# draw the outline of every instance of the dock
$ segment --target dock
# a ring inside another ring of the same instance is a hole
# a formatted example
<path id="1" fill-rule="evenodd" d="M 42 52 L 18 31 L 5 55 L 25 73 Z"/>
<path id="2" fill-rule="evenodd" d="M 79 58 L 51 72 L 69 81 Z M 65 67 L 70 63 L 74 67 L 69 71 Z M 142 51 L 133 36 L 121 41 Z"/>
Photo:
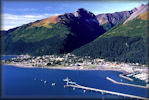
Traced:
<path id="1" fill-rule="evenodd" d="M 130 81 L 134 81 L 134 80 L 121 74 L 119 76 L 126 79 Z"/>
<path id="2" fill-rule="evenodd" d="M 126 83 L 118 82 L 108 77 L 106 77 L 106 79 L 116 84 L 120 84 L 123 85 L 136 87 L 143 88 L 149 88 L 149 87 L 139 85 L 131 84 Z"/>
<path id="3" fill-rule="evenodd" d="M 69 87 L 76 88 L 83 89 L 84 92 L 84 90 L 87 91 L 88 90 L 102 93 L 103 94 L 107 94 L 105 93 L 110 94 L 120 96 L 126 97 L 140 99 L 144 99 L 142 100 L 146 99 L 144 100 L 149 100 L 149 98 L 138 96 L 126 94 L 122 93 L 116 92 L 105 90 L 99 89 L 88 87 L 82 85 L 76 84 L 76 81 L 75 84 L 70 84 L 72 83 L 73 82 L 69 80 L 71 79 L 69 79 L 65 81 L 67 82 L 65 86 L 65 87 Z M 71 83 L 70 83 L 70 82 L 71 82 Z"/>

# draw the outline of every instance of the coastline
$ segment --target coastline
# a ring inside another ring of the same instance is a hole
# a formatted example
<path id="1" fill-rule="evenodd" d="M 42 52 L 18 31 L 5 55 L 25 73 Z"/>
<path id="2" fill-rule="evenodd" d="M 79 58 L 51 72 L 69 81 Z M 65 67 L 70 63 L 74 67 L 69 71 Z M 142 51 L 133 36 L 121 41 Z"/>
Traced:
<path id="1" fill-rule="evenodd" d="M 56 66 L 52 67 L 54 66 L 50 67 L 51 66 L 47 67 L 42 67 L 32 66 L 20 64 L 3 64 L 1 65 L 6 65 L 7 67 L 7 65 L 12 67 L 25 68 L 34 68 L 32 69 L 37 68 L 45 69 L 60 70 L 64 70 L 79 71 L 109 71 L 120 72 L 119 76 L 122 75 L 127 75 L 124 77 L 122 77 L 130 81 L 135 81 L 133 79 L 127 76 L 128 75 L 130 74 L 127 70 L 116 68 L 102 66 L 98 66 L 98 69 L 97 67 L 95 68 L 89 68 L 91 69 L 87 68 L 79 69 L 77 66 L 77 68 L 73 66 L 69 67 L 71 66 L 65 67 L 67 66 L 60 66 L 62 67 L 58 66 Z M 144 80 L 140 77 L 141 78 L 133 77 L 135 78 L 146 82 L 146 80 Z M 134 72 L 133 74 L 135 74 Z M 147 84 L 146 86 L 148 86 Z"/>
<path id="2" fill-rule="evenodd" d="M 69 66 L 67 67 L 57 67 L 59 66 L 55 67 L 51 66 L 53 67 L 48 66 L 50 67 L 42 67 L 32 66 L 20 64 L 1 64 L 3 65 L 7 65 L 15 67 L 24 68 L 37 68 L 48 69 L 52 69 L 65 70 L 74 70 L 87 71 L 91 71 L 95 70 L 98 71 L 96 70 L 103 71 L 113 71 L 122 72 L 124 74 L 128 73 L 127 72 L 123 70 L 118 69 L 114 69 L 104 68 L 106 67 L 102 68 L 104 67 L 100 68 L 91 68 L 93 69 L 89 68 L 91 69 L 87 68 L 82 69 L 70 67 Z"/>

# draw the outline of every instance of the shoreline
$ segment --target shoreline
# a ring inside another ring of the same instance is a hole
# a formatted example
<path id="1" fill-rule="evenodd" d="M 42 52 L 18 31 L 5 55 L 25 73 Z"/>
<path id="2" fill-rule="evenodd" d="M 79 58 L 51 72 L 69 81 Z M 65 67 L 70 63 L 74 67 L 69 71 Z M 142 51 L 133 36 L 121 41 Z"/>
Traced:
<path id="1" fill-rule="evenodd" d="M 80 69 L 78 68 L 76 69 L 72 67 L 67 66 L 69 67 L 57 67 L 59 66 L 55 67 L 43 67 L 31 66 L 20 64 L 1 64 L 3 65 L 7 65 L 15 67 L 24 68 L 36 68 L 47 69 L 51 69 L 64 70 L 73 70 L 86 71 L 115 71 L 120 72 L 124 74 L 129 73 L 123 70 L 113 69 L 109 69 L 103 68 L 105 69 L 101 68 L 96 69 L 98 68 L 88 69 Z"/>
<path id="2" fill-rule="evenodd" d="M 110 71 L 119 72 L 120 74 L 118 75 L 123 75 L 121 74 L 125 75 L 129 75 L 130 73 L 123 69 L 113 68 L 100 66 L 100 68 L 98 65 L 98 68 L 89 69 L 89 68 L 80 69 L 72 66 L 73 67 L 67 66 L 69 67 L 64 66 L 60 67 L 61 66 L 47 67 L 42 67 L 32 66 L 20 64 L 1 64 L 3 65 L 7 65 L 12 67 L 25 68 L 33 68 L 31 69 L 36 68 L 45 69 L 60 70 L 64 70 L 79 71 Z M 133 77 L 142 81 L 146 81 L 145 82 L 147 81 L 142 79 L 143 78 L 139 78 Z M 130 78 L 126 76 L 127 78 L 124 78 L 128 80 L 128 78 L 129 78 L 129 82 L 130 80 L 131 79 L 134 81 L 132 78 Z"/>

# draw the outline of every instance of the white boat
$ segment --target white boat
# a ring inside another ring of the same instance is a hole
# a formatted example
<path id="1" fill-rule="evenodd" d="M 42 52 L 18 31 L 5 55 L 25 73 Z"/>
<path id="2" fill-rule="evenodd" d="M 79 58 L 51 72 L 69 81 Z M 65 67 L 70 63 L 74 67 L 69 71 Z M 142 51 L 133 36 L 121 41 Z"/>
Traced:
<path id="1" fill-rule="evenodd" d="M 45 79 L 44 83 L 45 85 L 46 81 Z"/>
<path id="2" fill-rule="evenodd" d="M 55 86 L 56 83 L 52 83 L 52 86 Z"/>
<path id="3" fill-rule="evenodd" d="M 67 81 L 71 80 L 67 77 L 68 78 L 63 79 L 63 81 Z"/>

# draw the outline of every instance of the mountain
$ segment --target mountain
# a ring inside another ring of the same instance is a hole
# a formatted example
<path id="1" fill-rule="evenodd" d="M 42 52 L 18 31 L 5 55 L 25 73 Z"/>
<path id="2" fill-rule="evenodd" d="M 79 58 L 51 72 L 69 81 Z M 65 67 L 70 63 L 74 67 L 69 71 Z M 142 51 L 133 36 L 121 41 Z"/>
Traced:
<path id="1" fill-rule="evenodd" d="M 30 27 L 42 27 L 43 26 L 47 28 L 51 28 L 51 25 L 48 24 L 52 23 L 56 23 L 60 21 L 59 19 L 58 21 L 58 15 L 50 17 L 40 20 L 36 20 L 38 21 L 32 23 Z"/>
<path id="2" fill-rule="evenodd" d="M 148 7 L 149 5 L 146 5 L 142 4 L 141 6 L 137 8 L 135 12 L 124 22 L 124 24 L 132 20 L 138 16 L 139 15 L 143 13 L 148 11 L 149 9 Z"/>
<path id="3" fill-rule="evenodd" d="M 4 34 L 2 38 L 3 40 L 3 54 L 26 54 L 37 55 L 52 54 L 56 54 L 67 53 L 72 51 L 77 48 L 78 48 L 83 45 L 90 42 L 106 31 L 100 26 L 96 17 L 94 14 L 82 8 L 81 8 L 76 11 L 77 12 L 71 13 L 66 13 L 62 15 L 53 16 L 51 17 L 27 24 L 22 25 L 22 26 L 11 29 L 6 32 L 8 34 Z"/>
<path id="4" fill-rule="evenodd" d="M 106 31 L 102 28 L 104 27 L 99 26 L 99 24 L 97 20 L 95 15 L 92 13 L 82 8 L 80 9 L 72 14 L 73 13 L 69 13 L 59 16 L 59 17 L 61 21 L 60 23 L 64 24 L 71 28 L 71 32 L 75 33 L 73 34 L 69 34 L 67 39 L 65 39 L 64 49 L 63 50 L 67 52 L 71 52 L 73 48 L 74 49 L 77 48 L 87 43 L 88 43 L 96 38 L 105 32 Z"/>
<path id="5" fill-rule="evenodd" d="M 2 51 L 3 54 L 24 54 L 37 55 L 58 54 L 62 54 L 71 52 L 72 53 L 79 56 L 89 56 L 93 58 L 103 58 L 106 60 L 124 62 L 138 63 L 145 64 L 148 60 L 147 46 L 149 40 L 148 25 L 149 20 L 148 15 L 149 11 L 145 4 L 140 6 L 140 7 L 132 9 L 131 11 L 125 11 L 113 13 L 104 14 L 100 14 L 96 16 L 92 13 L 82 8 L 78 9 L 75 13 L 66 13 L 62 15 L 58 15 L 26 24 L 9 30 L 2 33 L 2 46 L 3 46 Z"/>
<path id="6" fill-rule="evenodd" d="M 7 33 L 6 32 L 5 30 L 0 30 L 0 35 L 3 34 Z"/>
<path id="7" fill-rule="evenodd" d="M 125 11 L 112 13 L 100 14 L 96 15 L 97 19 L 99 23 L 99 25 L 105 26 L 103 27 L 107 30 L 108 30 L 123 20 L 127 19 L 127 18 L 137 10 L 137 8 L 135 8 L 129 11 Z"/>
<path id="8" fill-rule="evenodd" d="M 124 24 L 122 23 L 125 21 L 122 21 L 111 29 L 91 42 L 73 51 L 72 53 L 79 56 L 90 56 L 93 58 L 103 58 L 107 60 L 114 61 L 126 62 L 146 64 L 146 63 L 148 60 L 148 44 L 149 40 L 148 25 L 149 20 L 148 17 L 148 11 L 145 12 L 140 14 L 135 18 L 131 20 Z"/>

